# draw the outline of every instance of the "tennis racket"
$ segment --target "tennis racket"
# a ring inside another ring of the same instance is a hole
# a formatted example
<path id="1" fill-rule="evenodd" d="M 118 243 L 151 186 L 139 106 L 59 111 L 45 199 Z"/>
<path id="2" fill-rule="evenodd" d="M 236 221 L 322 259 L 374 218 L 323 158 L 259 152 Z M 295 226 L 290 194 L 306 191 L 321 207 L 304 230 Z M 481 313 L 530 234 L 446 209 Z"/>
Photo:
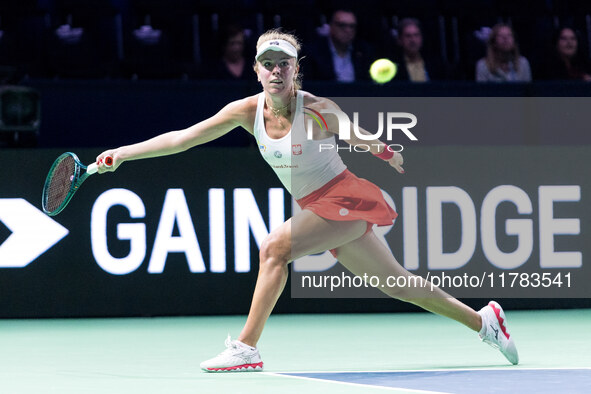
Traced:
<path id="1" fill-rule="evenodd" d="M 42 195 L 42 207 L 44 212 L 50 216 L 54 216 L 60 213 L 64 209 L 80 186 L 85 181 L 87 177 L 98 171 L 98 166 L 95 162 L 87 166 L 83 165 L 74 153 L 68 152 L 59 156 L 54 162 L 50 169 L 45 182 Z M 112 157 L 108 156 L 105 159 L 105 165 L 109 168 L 113 163 Z"/>

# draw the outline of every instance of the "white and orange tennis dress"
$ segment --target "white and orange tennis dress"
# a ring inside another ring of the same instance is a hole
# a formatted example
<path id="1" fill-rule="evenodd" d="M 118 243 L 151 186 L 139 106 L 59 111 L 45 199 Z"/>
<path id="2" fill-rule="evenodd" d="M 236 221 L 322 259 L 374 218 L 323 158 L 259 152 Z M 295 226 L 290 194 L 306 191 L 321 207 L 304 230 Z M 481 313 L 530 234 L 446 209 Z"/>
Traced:
<path id="1" fill-rule="evenodd" d="M 328 220 L 343 221 L 363 220 L 368 222 L 368 232 L 374 223 L 380 226 L 391 225 L 397 214 L 385 201 L 379 188 L 371 182 L 356 176 L 348 170 L 335 149 L 320 151 L 320 144 L 335 144 L 335 136 L 322 140 L 307 139 L 304 117 L 304 93 L 298 90 L 296 100 L 296 108 L 291 130 L 281 139 L 272 139 L 266 132 L 263 113 L 265 102 L 265 93 L 259 94 L 254 126 L 254 134 L 261 154 L 277 175 L 286 189 L 290 192 L 302 209 L 307 209 Z"/>

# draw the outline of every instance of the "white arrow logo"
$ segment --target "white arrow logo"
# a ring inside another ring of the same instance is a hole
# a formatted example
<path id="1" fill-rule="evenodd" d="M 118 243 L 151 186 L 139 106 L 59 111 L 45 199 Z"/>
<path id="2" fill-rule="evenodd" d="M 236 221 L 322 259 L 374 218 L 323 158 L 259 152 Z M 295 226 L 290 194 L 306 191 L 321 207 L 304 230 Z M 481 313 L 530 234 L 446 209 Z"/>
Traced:
<path id="1" fill-rule="evenodd" d="M 59 241 L 69 233 L 67 229 L 47 216 L 24 199 L 0 199 L 0 220 L 12 233 L 0 247 L 0 268 L 14 267 L 19 268 L 25 267 Z"/>

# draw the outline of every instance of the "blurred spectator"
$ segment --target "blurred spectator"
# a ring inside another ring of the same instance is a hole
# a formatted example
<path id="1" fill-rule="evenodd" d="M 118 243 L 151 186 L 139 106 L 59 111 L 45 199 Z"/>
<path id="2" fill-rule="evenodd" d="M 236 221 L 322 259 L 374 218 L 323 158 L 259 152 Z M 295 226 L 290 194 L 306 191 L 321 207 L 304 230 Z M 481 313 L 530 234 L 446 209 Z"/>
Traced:
<path id="1" fill-rule="evenodd" d="M 209 66 L 207 71 L 208 77 L 213 79 L 236 80 L 251 80 L 255 75 L 252 69 L 250 61 L 245 58 L 245 33 L 243 29 L 236 25 L 229 25 L 223 31 L 220 39 L 221 47 L 221 55 L 219 59 Z"/>
<path id="2" fill-rule="evenodd" d="M 369 68 L 374 58 L 372 49 L 368 44 L 356 38 L 357 24 L 356 14 L 349 10 L 337 10 L 332 15 L 329 26 L 329 32 L 327 38 L 320 38 L 317 42 L 310 44 L 306 52 L 307 57 L 304 62 L 304 73 L 307 79 L 328 80 L 343 82 L 347 83 L 362 80 L 370 80 Z"/>
<path id="3" fill-rule="evenodd" d="M 402 52 L 400 58 L 394 60 L 398 65 L 398 72 L 396 76 L 396 80 L 410 81 L 415 82 L 426 82 L 434 80 L 443 79 L 445 72 L 442 64 L 434 59 L 426 58 L 422 55 L 423 41 L 422 31 L 420 23 L 417 19 L 411 18 L 406 18 L 400 21 L 398 32 L 398 43 Z"/>
<path id="4" fill-rule="evenodd" d="M 124 76 L 125 75 L 133 79 L 156 79 L 179 78 L 183 75 L 183 71 L 176 54 L 173 50 L 172 43 L 175 39 L 172 35 L 172 29 L 170 25 L 162 24 L 163 28 L 152 26 L 150 15 L 146 15 L 141 25 L 126 32 L 128 37 L 125 48 L 125 57 L 123 61 Z"/>
<path id="5" fill-rule="evenodd" d="M 552 53 L 547 59 L 542 69 L 541 76 L 542 79 L 556 80 L 578 80 L 591 81 L 591 67 L 588 61 L 579 53 L 577 36 L 574 30 L 568 27 L 562 27 L 555 32 L 552 41 Z"/>
<path id="6" fill-rule="evenodd" d="M 513 29 L 509 26 L 505 24 L 498 24 L 493 27 L 487 43 L 487 53 L 486 57 L 479 60 L 476 66 L 476 81 L 481 82 L 528 82 L 532 80 L 530 65 L 527 59 L 520 55 L 519 49 L 515 39 Z"/>

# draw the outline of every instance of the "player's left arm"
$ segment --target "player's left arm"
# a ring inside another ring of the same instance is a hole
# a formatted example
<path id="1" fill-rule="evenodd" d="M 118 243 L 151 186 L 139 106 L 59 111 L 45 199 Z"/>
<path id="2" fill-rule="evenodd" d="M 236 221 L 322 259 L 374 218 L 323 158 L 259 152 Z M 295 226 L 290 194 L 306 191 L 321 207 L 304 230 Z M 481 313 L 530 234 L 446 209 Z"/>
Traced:
<path id="1" fill-rule="evenodd" d="M 350 132 L 350 138 L 343 140 L 352 146 L 360 145 L 369 146 L 369 151 L 376 157 L 382 158 L 400 173 L 405 172 L 402 166 L 404 162 L 403 155 L 399 152 L 394 152 L 384 143 L 377 138 L 367 139 L 361 139 L 355 131 L 353 123 L 349 122 Z M 318 111 L 323 109 L 340 110 L 339 106 L 331 100 L 324 98 L 317 98 L 317 101 L 309 106 Z M 327 116 L 325 118 L 327 125 L 327 131 L 338 136 L 339 132 L 339 122 L 337 116 Z M 358 132 L 363 135 L 370 136 L 373 135 L 360 126 Z"/>

